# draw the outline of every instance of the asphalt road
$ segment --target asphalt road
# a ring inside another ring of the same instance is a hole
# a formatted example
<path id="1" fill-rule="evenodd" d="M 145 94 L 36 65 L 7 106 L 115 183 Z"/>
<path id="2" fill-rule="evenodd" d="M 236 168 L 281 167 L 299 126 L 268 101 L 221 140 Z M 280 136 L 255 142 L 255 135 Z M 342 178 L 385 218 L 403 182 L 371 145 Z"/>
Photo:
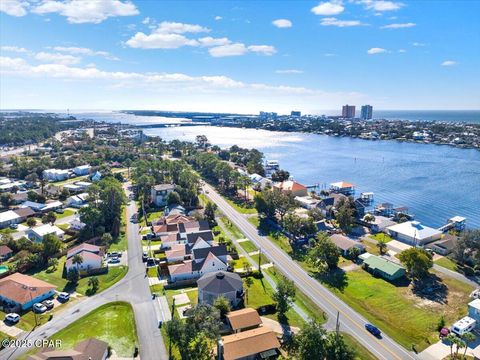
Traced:
<path id="1" fill-rule="evenodd" d="M 206 190 L 205 195 L 212 201 L 217 204 L 219 208 L 245 235 L 249 239 L 267 256 L 284 275 L 294 281 L 295 285 L 323 310 L 328 314 L 330 320 L 327 324 L 332 324 L 331 320 L 336 318 L 338 312 L 340 315 L 340 330 L 347 332 L 354 336 L 359 342 L 378 358 L 383 360 L 402 359 L 417 359 L 417 356 L 412 352 L 408 351 L 387 336 L 383 335 L 381 339 L 376 338 L 365 330 L 364 326 L 368 321 L 352 309 L 339 298 L 333 294 L 312 277 L 295 262 L 282 250 L 275 245 L 267 238 L 259 235 L 257 229 L 248 221 L 246 217 L 238 212 L 229 204 L 209 185 L 205 184 L 203 188 Z M 400 325 L 397 331 L 401 331 Z"/>
<path id="2" fill-rule="evenodd" d="M 114 301 L 125 301 L 131 304 L 134 311 L 141 358 L 146 360 L 155 359 L 168 359 L 168 353 L 164 345 L 158 325 L 158 314 L 149 289 L 145 266 L 141 259 L 142 250 L 138 225 L 129 222 L 130 216 L 138 211 L 133 200 L 127 207 L 127 223 L 128 257 L 129 271 L 123 279 L 108 289 L 96 295 L 77 302 L 59 314 L 55 314 L 51 321 L 37 328 L 29 333 L 25 333 L 18 339 L 28 339 L 33 341 L 37 339 L 46 339 L 101 305 Z M 0 360 L 9 359 L 14 359 L 31 349 L 22 347 L 5 349 L 0 352 Z"/>

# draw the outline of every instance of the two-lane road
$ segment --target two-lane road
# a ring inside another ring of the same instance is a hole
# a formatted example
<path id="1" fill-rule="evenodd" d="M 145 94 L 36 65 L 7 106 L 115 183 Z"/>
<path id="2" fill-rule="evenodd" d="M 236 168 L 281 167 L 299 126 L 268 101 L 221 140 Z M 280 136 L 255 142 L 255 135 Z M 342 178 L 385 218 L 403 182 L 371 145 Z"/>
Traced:
<path id="1" fill-rule="evenodd" d="M 139 226 L 129 221 L 132 215 L 137 212 L 136 204 L 132 201 L 126 206 L 128 250 L 128 260 L 129 270 L 125 277 L 113 286 L 96 295 L 77 302 L 60 313 L 54 315 L 52 320 L 29 333 L 25 333 L 18 339 L 28 339 L 33 341 L 37 339 L 45 339 L 50 337 L 73 322 L 100 306 L 113 301 L 122 301 L 129 302 L 132 306 L 135 318 L 141 358 L 146 360 L 155 359 L 168 359 L 168 354 L 159 330 L 155 303 L 152 299 L 147 279 L 145 266 L 141 259 L 142 249 L 139 232 Z M 31 349 L 20 347 L 5 349 L 0 352 L 0 360 L 9 359 L 15 359 Z"/>
<path id="2" fill-rule="evenodd" d="M 257 247 L 261 248 L 263 253 L 270 259 L 283 274 L 292 280 L 300 290 L 310 297 L 312 301 L 327 313 L 330 319 L 336 318 L 338 312 L 340 315 L 341 330 L 349 333 L 352 335 L 373 354 L 380 359 L 385 360 L 402 359 L 417 359 L 416 355 L 412 352 L 408 351 L 387 336 L 383 335 L 382 339 L 377 339 L 365 330 L 364 326 L 368 321 L 357 313 L 340 299 L 329 291 L 320 283 L 312 277 L 283 251 L 275 245 L 267 238 L 259 235 L 257 229 L 249 222 L 245 216 L 239 213 L 218 194 L 214 188 L 207 184 L 203 186 L 205 194 L 210 200 L 217 204 L 219 208 Z"/>

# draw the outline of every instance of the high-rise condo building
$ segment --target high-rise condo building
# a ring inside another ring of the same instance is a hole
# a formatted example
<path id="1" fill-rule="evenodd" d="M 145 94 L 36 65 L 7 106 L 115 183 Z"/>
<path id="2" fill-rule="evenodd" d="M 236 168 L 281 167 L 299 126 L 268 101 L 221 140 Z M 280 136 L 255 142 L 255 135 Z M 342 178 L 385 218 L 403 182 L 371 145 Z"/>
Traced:
<path id="1" fill-rule="evenodd" d="M 373 107 L 370 105 L 363 105 L 361 108 L 361 119 L 366 120 L 372 119 L 373 115 Z"/>
<path id="2" fill-rule="evenodd" d="M 342 109 L 342 117 L 345 118 L 355 118 L 355 106 L 346 104 L 348 105 L 344 105 Z"/>
<path id="3" fill-rule="evenodd" d="M 291 116 L 300 117 L 301 115 L 301 111 L 291 111 Z"/>

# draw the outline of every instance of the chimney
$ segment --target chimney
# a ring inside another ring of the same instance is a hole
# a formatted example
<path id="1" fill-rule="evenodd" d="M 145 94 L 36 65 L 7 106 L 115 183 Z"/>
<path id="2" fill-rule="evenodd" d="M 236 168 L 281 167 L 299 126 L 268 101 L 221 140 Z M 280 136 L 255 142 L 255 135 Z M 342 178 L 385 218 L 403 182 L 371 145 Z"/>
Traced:
<path id="1" fill-rule="evenodd" d="M 217 360 L 223 360 L 223 342 L 221 338 L 217 340 Z"/>

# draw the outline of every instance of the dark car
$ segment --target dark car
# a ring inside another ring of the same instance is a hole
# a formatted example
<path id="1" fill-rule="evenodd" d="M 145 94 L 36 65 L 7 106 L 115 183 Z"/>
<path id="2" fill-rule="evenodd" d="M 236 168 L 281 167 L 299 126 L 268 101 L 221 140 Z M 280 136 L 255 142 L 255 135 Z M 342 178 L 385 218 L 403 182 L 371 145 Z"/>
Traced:
<path id="1" fill-rule="evenodd" d="M 381 332 L 378 328 L 371 324 L 367 323 L 366 325 L 365 323 L 365 329 L 373 335 L 377 337 L 380 336 Z"/>

